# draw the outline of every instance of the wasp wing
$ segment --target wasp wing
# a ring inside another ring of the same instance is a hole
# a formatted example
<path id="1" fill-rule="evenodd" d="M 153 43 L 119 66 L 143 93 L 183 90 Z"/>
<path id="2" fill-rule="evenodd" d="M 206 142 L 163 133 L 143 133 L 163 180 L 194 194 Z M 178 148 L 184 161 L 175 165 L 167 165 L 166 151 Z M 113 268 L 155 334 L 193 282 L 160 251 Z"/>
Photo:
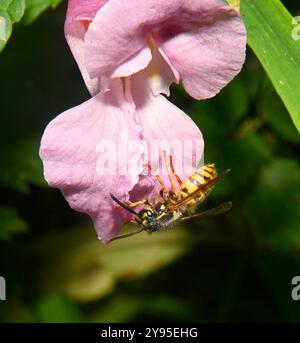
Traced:
<path id="1" fill-rule="evenodd" d="M 202 212 L 197 214 L 182 218 L 179 220 L 183 222 L 194 218 L 201 218 L 218 215 L 224 213 L 228 211 L 232 208 L 232 202 L 230 201 L 225 203 L 224 203 L 214 208 L 207 211 Z"/>
<path id="2" fill-rule="evenodd" d="M 197 198 L 197 195 L 199 195 L 203 192 L 205 194 L 209 192 L 214 185 L 227 175 L 227 173 L 231 170 L 229 169 L 224 172 L 218 175 L 212 179 L 201 185 L 193 192 L 179 201 L 174 204 L 170 204 L 169 209 L 172 211 L 179 208 L 180 207 L 185 204 L 186 204 L 193 199 Z"/>

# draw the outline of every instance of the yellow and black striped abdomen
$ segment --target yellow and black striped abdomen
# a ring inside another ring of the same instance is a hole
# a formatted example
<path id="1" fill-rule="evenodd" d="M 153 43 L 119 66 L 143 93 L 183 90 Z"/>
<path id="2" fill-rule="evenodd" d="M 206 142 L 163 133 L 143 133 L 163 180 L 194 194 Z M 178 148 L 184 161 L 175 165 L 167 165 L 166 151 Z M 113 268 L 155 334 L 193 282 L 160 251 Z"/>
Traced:
<path id="1" fill-rule="evenodd" d="M 210 164 L 208 164 L 196 170 L 195 173 L 191 175 L 187 181 L 183 183 L 180 189 L 178 196 L 181 199 L 187 196 L 197 190 L 200 186 L 205 184 L 210 180 L 217 176 L 217 172 L 216 167 L 214 163 Z"/>

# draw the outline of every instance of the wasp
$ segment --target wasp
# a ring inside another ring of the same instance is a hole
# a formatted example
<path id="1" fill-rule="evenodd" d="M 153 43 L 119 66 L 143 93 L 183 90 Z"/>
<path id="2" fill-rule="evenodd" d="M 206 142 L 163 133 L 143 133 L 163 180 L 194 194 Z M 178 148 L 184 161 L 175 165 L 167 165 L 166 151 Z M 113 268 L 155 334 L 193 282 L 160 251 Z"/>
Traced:
<path id="1" fill-rule="evenodd" d="M 175 172 L 172 157 L 170 154 L 169 166 L 168 170 L 172 186 L 172 190 L 166 192 L 164 183 L 160 176 L 156 174 L 156 177 L 161 186 L 159 194 L 160 199 L 155 203 L 150 203 L 148 199 L 144 199 L 135 203 L 125 204 L 120 201 L 112 194 L 110 194 L 111 198 L 117 203 L 119 208 L 126 209 L 136 217 L 131 222 L 138 225 L 139 229 L 130 233 L 125 234 L 114 237 L 112 240 L 125 238 L 139 233 L 143 231 L 150 233 L 169 228 L 181 222 L 184 222 L 193 218 L 198 218 L 212 216 L 220 214 L 229 211 L 233 204 L 229 201 L 207 211 L 196 213 L 197 208 L 207 197 L 215 185 L 230 171 L 229 169 L 218 175 L 215 163 L 207 164 L 199 168 L 183 183 L 180 178 Z M 137 212 L 131 208 L 144 204 L 144 208 L 141 211 Z"/>

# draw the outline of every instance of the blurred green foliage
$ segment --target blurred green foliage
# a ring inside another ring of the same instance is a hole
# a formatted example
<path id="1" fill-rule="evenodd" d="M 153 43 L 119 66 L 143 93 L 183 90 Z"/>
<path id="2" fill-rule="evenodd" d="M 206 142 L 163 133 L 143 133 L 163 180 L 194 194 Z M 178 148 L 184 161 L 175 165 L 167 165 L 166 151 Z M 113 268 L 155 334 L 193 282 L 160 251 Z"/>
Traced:
<path id="1" fill-rule="evenodd" d="M 0 223 L 1 227 L 0 234 L 0 240 L 3 241 L 8 240 L 12 238 L 11 236 L 15 233 L 18 233 L 26 231 L 27 226 L 25 222 L 21 219 L 19 218 L 17 213 L 15 209 L 13 208 L 0 207 Z"/>
<path id="2" fill-rule="evenodd" d="M 104 246 L 98 242 L 90 221 L 84 215 L 71 211 L 59 191 L 48 188 L 43 180 L 41 163 L 38 157 L 39 140 L 47 123 L 59 113 L 82 102 L 89 97 L 63 36 L 64 6 L 60 6 L 57 10 L 45 13 L 29 26 L 18 25 L 9 43 L 0 56 L 1 93 L 0 98 L 1 129 L 0 142 L 1 167 L 0 172 L 0 275 L 5 277 L 7 282 L 7 301 L 0 302 L 0 322 L 102 322 L 165 321 L 226 322 L 242 321 L 273 322 L 283 321 L 300 322 L 300 305 L 291 299 L 291 279 L 300 271 L 300 189 L 299 136 L 285 107 L 259 62 L 250 49 L 242 73 L 214 99 L 199 102 L 192 99 L 179 87 L 174 86 L 171 101 L 188 113 L 202 130 L 205 140 L 205 162 L 217 162 L 220 171 L 231 167 L 231 172 L 215 189 L 204 208 L 209 208 L 227 200 L 233 200 L 233 209 L 225 215 L 200 221 L 195 220 L 180 228 L 150 236 L 144 234 Z M 46 8 L 58 1 L 27 1 L 27 23 L 31 21 Z M 292 1 L 284 2 L 294 15 L 299 13 L 300 5 Z M 40 4 L 39 9 L 33 10 L 33 3 Z"/>
<path id="3" fill-rule="evenodd" d="M 1 0 L 0 5 L 0 52 L 1 52 L 12 34 L 13 24 L 17 23 L 21 21 L 22 24 L 28 24 L 32 22 L 43 12 L 50 7 L 55 8 L 63 1 L 61 0 Z M 1 34 L 1 33 L 3 33 L 3 38 Z"/>

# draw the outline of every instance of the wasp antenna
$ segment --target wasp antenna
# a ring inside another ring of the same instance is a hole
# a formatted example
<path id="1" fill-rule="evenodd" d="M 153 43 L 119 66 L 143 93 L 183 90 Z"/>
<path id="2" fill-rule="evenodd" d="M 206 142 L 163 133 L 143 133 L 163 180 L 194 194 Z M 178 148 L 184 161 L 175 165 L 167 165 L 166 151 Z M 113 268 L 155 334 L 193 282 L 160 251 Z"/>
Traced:
<path id="1" fill-rule="evenodd" d="M 228 169 L 218 175 L 218 178 L 221 179 L 228 174 L 231 170 L 232 169 Z"/>
<path id="2" fill-rule="evenodd" d="M 139 217 L 138 213 L 132 209 L 128 206 L 123 203 L 119 200 L 112 194 L 110 192 L 110 195 L 113 200 L 114 201 L 123 208 L 125 209 L 136 216 Z"/>
<path id="3" fill-rule="evenodd" d="M 125 238 L 132 236 L 133 236 L 142 232 L 143 230 L 144 232 L 144 228 L 141 229 L 130 233 L 129 233 L 121 235 L 116 236 L 111 239 L 111 241 L 117 240 Z"/>

